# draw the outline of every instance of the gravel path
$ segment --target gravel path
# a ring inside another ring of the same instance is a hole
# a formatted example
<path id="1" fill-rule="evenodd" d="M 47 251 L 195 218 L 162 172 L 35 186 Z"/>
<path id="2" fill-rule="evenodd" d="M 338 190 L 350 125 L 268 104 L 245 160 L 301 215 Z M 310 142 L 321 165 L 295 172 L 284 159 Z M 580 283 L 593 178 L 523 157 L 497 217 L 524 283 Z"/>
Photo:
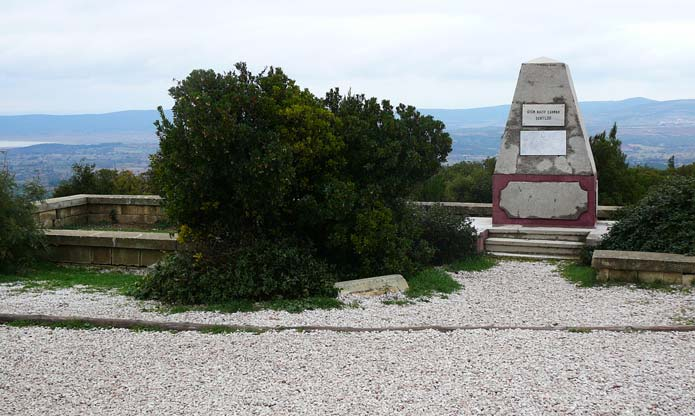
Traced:
<path id="1" fill-rule="evenodd" d="M 163 314 L 155 312 L 158 302 L 140 302 L 124 296 L 67 289 L 57 291 L 21 292 L 8 285 L 0 285 L 0 313 L 44 314 L 49 315 L 103 317 L 263 326 L 298 326 L 309 325 L 371 327 L 441 325 L 445 326 L 470 325 L 518 325 L 522 326 L 575 325 L 662 325 L 679 324 L 695 319 L 695 294 L 638 289 L 625 286 L 578 288 L 561 277 L 553 264 L 505 261 L 485 272 L 461 273 L 455 276 L 464 286 L 463 290 L 444 299 L 435 297 L 428 301 L 405 306 L 383 304 L 383 298 L 344 298 L 346 302 L 358 302 L 360 307 L 337 310 L 319 310 L 293 314 L 281 311 L 263 311 L 248 313 L 223 314 L 210 312 L 189 312 L 177 314 Z"/>
<path id="2" fill-rule="evenodd" d="M 623 414 L 687 415 L 695 413 L 695 333 L 562 333 L 513 330 L 502 331 L 406 332 L 344 334 L 329 332 L 300 333 L 291 331 L 250 334 L 209 335 L 194 333 L 130 332 L 126 330 L 101 330 L 81 331 L 57 329 L 0 327 L 0 408 L 5 415 L 20 415 L 242 414 L 374 415 L 473 414 L 499 415 L 586 414 L 616 415 Z"/>

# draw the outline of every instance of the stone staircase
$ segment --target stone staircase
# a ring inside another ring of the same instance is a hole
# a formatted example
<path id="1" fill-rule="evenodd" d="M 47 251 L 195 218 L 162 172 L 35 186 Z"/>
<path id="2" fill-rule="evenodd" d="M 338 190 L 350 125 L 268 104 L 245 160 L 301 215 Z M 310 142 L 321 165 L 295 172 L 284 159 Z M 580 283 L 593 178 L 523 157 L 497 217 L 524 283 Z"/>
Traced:
<path id="1" fill-rule="evenodd" d="M 581 251 L 586 244 L 586 239 L 590 231 L 586 229 L 556 228 L 502 226 L 488 229 L 488 236 L 485 241 L 485 251 L 494 256 L 507 257 L 517 257 L 547 259 L 578 259 Z"/>

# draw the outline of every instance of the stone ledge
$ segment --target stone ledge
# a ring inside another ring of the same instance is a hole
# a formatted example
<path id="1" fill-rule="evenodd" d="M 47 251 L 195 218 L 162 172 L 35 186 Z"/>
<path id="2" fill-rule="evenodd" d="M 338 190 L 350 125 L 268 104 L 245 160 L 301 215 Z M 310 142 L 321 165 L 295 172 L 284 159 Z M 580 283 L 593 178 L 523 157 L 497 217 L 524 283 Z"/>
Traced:
<path id="1" fill-rule="evenodd" d="M 688 286 L 692 285 L 695 274 L 695 257 L 676 254 L 648 252 L 620 251 L 606 250 L 596 250 L 593 255 L 592 262 L 592 267 L 598 270 L 598 277 L 600 281 L 636 281 L 649 283 L 658 282 Z"/>
<path id="2" fill-rule="evenodd" d="M 334 285 L 342 294 L 378 295 L 392 292 L 405 291 L 409 288 L 407 282 L 402 275 L 395 274 L 389 275 L 338 282 Z"/>
<path id="3" fill-rule="evenodd" d="M 107 231 L 73 230 L 45 230 L 45 234 L 49 245 L 56 246 L 73 246 L 94 247 L 127 248 L 169 251 L 175 251 L 177 248 L 177 241 L 175 237 L 167 233 L 129 232 Z"/>

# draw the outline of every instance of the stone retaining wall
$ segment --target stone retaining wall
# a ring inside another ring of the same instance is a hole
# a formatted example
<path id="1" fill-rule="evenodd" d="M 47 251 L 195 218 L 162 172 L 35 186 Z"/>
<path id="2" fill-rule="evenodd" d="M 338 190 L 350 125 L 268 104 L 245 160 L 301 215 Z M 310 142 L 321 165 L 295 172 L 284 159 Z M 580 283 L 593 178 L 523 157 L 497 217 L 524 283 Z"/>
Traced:
<path id="1" fill-rule="evenodd" d="M 78 230 L 45 230 L 49 246 L 49 260 L 56 262 L 69 263 L 145 267 L 157 262 L 168 252 L 174 252 L 177 248 L 177 241 L 173 235 L 167 233 L 125 232 Z"/>
<path id="2" fill-rule="evenodd" d="M 691 286 L 695 280 L 695 257 L 675 254 L 647 252 L 619 251 L 607 250 L 597 250 L 593 252 L 592 267 L 598 270 L 598 279 L 603 282 L 610 281 L 619 281 L 652 283 L 679 284 L 685 286 Z"/>
<path id="3" fill-rule="evenodd" d="M 64 227 L 115 222 L 121 224 L 144 225 L 151 225 L 165 219 L 165 215 L 161 206 L 161 197 L 149 195 L 128 196 L 124 195 L 94 195 L 83 194 L 49 199 L 35 203 L 36 207 L 35 216 L 38 222 L 48 229 Z"/>

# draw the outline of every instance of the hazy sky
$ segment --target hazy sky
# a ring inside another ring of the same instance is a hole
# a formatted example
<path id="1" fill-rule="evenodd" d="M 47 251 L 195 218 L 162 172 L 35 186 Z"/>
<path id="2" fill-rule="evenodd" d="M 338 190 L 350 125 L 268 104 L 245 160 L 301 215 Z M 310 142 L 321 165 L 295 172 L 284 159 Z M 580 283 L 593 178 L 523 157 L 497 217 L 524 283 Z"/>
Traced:
<path id="1" fill-rule="evenodd" d="M 302 86 L 321 96 L 332 86 L 422 107 L 461 108 L 506 104 L 511 100 L 520 63 L 544 55 L 569 63 L 580 100 L 622 99 L 637 96 L 661 99 L 695 98 L 695 2 L 691 0 L 567 1 L 558 0 L 474 1 L 207 1 L 203 0 L 75 1 L 1 0 L 0 5 L 0 114 L 43 113 L 89 113 L 171 106 L 167 89 L 195 68 L 231 69 L 234 62 L 245 61 L 256 71 L 267 65 L 280 66 Z"/>

